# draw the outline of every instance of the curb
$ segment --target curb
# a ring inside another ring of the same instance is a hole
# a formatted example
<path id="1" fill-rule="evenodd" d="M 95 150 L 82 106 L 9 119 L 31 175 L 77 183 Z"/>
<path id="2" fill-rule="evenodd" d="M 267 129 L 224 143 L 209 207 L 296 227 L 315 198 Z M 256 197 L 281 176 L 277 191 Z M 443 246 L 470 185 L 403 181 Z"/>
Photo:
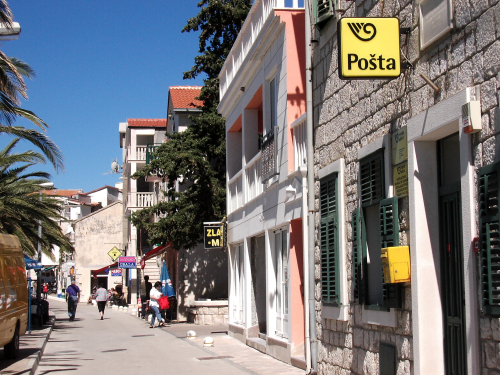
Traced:
<path id="1" fill-rule="evenodd" d="M 44 338 L 40 339 L 36 348 L 40 348 L 36 353 L 28 357 L 28 362 L 25 368 L 26 370 L 25 374 L 34 375 L 37 369 L 39 363 L 44 351 L 45 347 L 53 329 L 56 319 L 54 315 L 49 316 L 48 330 Z"/>

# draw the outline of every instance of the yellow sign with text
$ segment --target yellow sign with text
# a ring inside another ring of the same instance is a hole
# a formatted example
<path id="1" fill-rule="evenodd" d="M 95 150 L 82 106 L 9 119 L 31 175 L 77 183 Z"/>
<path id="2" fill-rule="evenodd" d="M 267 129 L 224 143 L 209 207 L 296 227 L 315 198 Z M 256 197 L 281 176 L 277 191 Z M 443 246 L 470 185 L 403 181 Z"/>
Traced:
<path id="1" fill-rule="evenodd" d="M 400 198 L 408 195 L 408 162 L 406 161 L 393 167 L 393 173 L 394 195 Z"/>
<path id="2" fill-rule="evenodd" d="M 393 78 L 399 77 L 401 73 L 400 42 L 400 30 L 399 19 L 395 18 L 343 18 L 338 21 L 339 69 L 339 75 L 341 79 L 360 79 Z"/>

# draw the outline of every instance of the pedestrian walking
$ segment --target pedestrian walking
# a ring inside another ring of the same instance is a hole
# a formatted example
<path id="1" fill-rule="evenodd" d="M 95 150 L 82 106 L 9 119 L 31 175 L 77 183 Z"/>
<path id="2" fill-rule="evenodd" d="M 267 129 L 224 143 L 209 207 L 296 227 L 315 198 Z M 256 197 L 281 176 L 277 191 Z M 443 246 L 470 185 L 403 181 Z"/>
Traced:
<path id="1" fill-rule="evenodd" d="M 151 319 L 149 328 L 154 328 L 155 318 L 156 317 L 157 318 L 159 322 L 159 327 L 164 326 L 164 321 L 161 316 L 159 309 L 159 305 L 158 301 L 163 295 L 160 290 L 162 286 L 162 282 L 158 281 L 154 283 L 154 288 L 151 289 L 150 296 L 150 307 L 153 313 Z"/>
<path id="2" fill-rule="evenodd" d="M 77 305 L 79 303 L 80 297 L 80 290 L 78 286 L 77 287 L 76 282 L 74 279 L 71 284 L 66 290 L 66 300 L 68 305 L 68 309 L 69 321 L 74 321 L 76 313 Z"/>
<path id="3" fill-rule="evenodd" d="M 141 316 L 142 318 L 146 319 L 146 315 L 147 305 L 150 299 L 150 292 L 152 288 L 152 284 L 149 280 L 149 276 L 145 275 L 147 276 L 144 276 L 144 281 L 145 281 L 141 286 L 141 305 L 142 303 Z"/>
<path id="4" fill-rule="evenodd" d="M 96 291 L 95 294 L 96 303 L 97 301 L 98 310 L 101 316 L 101 320 L 103 320 L 105 307 L 110 295 L 102 283 Z"/>
<path id="5" fill-rule="evenodd" d="M 43 286 L 43 289 L 44 299 L 47 299 L 48 291 L 48 285 L 46 282 Z"/>

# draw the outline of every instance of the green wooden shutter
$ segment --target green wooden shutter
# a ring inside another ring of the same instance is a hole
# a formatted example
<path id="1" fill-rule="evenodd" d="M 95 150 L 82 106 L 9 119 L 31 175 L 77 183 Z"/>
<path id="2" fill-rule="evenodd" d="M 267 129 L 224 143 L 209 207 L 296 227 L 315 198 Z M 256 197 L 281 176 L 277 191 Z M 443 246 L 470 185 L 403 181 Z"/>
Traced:
<path id="1" fill-rule="evenodd" d="M 479 177 L 478 181 L 479 187 L 478 195 L 479 203 L 480 248 L 481 288 L 482 303 L 483 309 L 486 314 L 500 315 L 500 218 L 499 209 L 500 185 L 499 181 L 500 175 L 500 161 L 493 164 L 479 169 Z"/>
<path id="2" fill-rule="evenodd" d="M 320 224 L 321 272 L 322 294 L 322 301 L 324 305 L 340 306 L 339 254 L 338 223 L 338 179 L 336 173 L 320 181 L 320 205 L 321 215 Z"/>
<path id="3" fill-rule="evenodd" d="M 398 198 L 396 197 L 380 200 L 379 206 L 380 228 L 381 248 L 399 246 L 399 232 L 398 209 Z M 402 291 L 401 284 L 387 284 L 383 283 L 383 288 L 384 306 L 391 308 L 402 308 L 402 303 L 401 293 Z M 382 272 L 382 283 L 383 281 L 383 269 Z"/>
<path id="4" fill-rule="evenodd" d="M 380 150 L 360 160 L 360 185 L 361 203 L 362 207 L 370 206 L 379 202 L 385 197 L 384 178 L 384 160 L 383 156 L 384 149 Z"/>
<path id="5" fill-rule="evenodd" d="M 335 15 L 335 0 L 314 0 L 313 4 L 314 10 L 313 8 L 314 24 L 320 24 L 327 20 L 331 17 Z"/>
<path id="6" fill-rule="evenodd" d="M 363 224 L 362 211 L 360 208 L 356 208 L 352 215 L 352 264 L 353 268 L 352 275 L 352 279 L 355 302 L 362 304 L 364 301 L 363 269 L 363 261 L 365 256 L 363 249 L 366 253 L 366 246 L 364 246 L 363 237 Z"/>

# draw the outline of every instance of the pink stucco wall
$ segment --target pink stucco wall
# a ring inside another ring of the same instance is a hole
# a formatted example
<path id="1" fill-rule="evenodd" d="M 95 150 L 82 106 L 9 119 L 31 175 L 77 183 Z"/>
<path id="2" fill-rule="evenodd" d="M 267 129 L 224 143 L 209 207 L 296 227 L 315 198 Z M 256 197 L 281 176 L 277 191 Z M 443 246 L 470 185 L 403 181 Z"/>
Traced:
<path id="1" fill-rule="evenodd" d="M 303 293 L 304 289 L 303 280 L 303 246 L 302 223 L 302 218 L 291 220 L 290 227 L 290 283 L 291 291 L 290 312 L 292 325 L 291 330 L 291 339 L 294 346 L 296 346 L 304 342 L 305 333 L 304 322 L 304 300 Z"/>

